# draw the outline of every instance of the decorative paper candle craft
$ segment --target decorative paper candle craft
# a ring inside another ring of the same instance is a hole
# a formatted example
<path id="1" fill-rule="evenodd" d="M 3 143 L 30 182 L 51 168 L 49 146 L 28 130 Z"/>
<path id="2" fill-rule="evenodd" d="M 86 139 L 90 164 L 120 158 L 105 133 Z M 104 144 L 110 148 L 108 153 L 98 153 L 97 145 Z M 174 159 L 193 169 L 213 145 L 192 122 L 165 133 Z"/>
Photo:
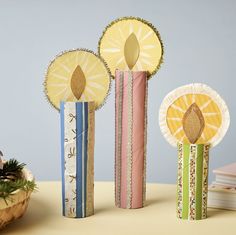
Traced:
<path id="1" fill-rule="evenodd" d="M 170 144 L 178 147 L 178 167 L 177 190 L 177 217 L 182 219 L 197 220 L 203 219 L 207 217 L 207 206 L 208 176 L 209 148 L 218 144 L 222 139 L 227 131 L 230 122 L 230 118 L 227 106 L 221 97 L 213 90 L 205 84 L 191 84 L 176 89 L 168 94 L 165 98 L 160 108 L 159 119 L 160 127 L 163 134 Z"/>
<path id="2" fill-rule="evenodd" d="M 147 79 L 157 71 L 162 61 L 163 53 L 163 48 L 159 33 L 151 24 L 146 21 L 139 18 L 129 17 L 125 17 L 114 21 L 106 28 L 99 42 L 99 53 L 106 61 L 115 79 L 116 88 L 115 89 L 115 127 L 116 125 L 115 137 L 115 203 L 117 207 L 124 208 L 138 208 L 143 207 L 145 199 L 146 171 L 146 146 L 147 106 Z"/>
<path id="3" fill-rule="evenodd" d="M 65 52 L 57 56 L 50 64 L 47 71 L 45 83 L 45 92 L 50 102 L 56 109 L 60 110 L 61 122 L 61 138 L 62 184 L 62 195 L 63 215 L 69 217 L 80 218 L 93 215 L 94 211 L 94 115 L 94 111 L 102 106 L 110 90 L 110 73 L 104 61 L 98 56 L 89 50 L 82 49 L 78 49 Z"/>

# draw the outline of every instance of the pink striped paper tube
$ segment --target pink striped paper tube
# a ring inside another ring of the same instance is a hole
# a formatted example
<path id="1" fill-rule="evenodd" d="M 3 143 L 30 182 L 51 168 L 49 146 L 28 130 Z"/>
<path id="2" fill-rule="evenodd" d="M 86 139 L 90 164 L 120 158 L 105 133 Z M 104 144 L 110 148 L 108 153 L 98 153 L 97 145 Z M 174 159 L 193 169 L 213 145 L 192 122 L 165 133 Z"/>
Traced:
<path id="1" fill-rule="evenodd" d="M 140 208 L 144 205 L 146 189 L 146 124 L 147 94 L 147 73 L 144 71 L 124 71 L 116 70 L 115 79 L 116 88 L 115 105 L 116 114 L 115 115 L 115 127 L 116 125 L 115 137 L 115 203 L 117 207 L 124 208 Z"/>

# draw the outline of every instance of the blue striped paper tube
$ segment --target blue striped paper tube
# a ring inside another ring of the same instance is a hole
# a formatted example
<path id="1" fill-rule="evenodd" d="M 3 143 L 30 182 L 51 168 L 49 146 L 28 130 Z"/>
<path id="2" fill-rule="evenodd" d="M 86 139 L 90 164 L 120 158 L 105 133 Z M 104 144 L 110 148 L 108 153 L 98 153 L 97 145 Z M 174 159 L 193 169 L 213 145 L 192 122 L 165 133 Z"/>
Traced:
<path id="1" fill-rule="evenodd" d="M 61 144 L 62 178 L 62 199 L 63 215 L 67 217 L 78 218 L 86 217 L 94 214 L 94 117 L 95 111 L 93 102 L 61 102 L 60 110 L 61 124 Z"/>

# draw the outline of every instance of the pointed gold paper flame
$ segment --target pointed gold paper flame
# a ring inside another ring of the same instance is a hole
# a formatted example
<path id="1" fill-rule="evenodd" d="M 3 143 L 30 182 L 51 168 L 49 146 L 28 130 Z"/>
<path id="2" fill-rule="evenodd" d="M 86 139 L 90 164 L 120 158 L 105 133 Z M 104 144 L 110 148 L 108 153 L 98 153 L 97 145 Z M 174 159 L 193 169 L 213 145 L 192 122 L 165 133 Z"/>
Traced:
<path id="1" fill-rule="evenodd" d="M 74 71 L 71 78 L 71 89 L 74 96 L 79 100 L 85 88 L 86 84 L 86 79 L 84 74 L 80 66 L 78 65 Z"/>
<path id="2" fill-rule="evenodd" d="M 133 32 L 127 39 L 125 43 L 124 50 L 124 54 L 126 62 L 130 70 L 134 67 L 139 57 L 140 49 L 139 43 L 137 39 L 137 38 Z"/>
<path id="3" fill-rule="evenodd" d="M 185 113 L 182 121 L 183 125 L 183 129 L 189 141 L 189 142 L 193 144 L 197 142 L 197 141 L 200 137 L 204 129 L 205 123 L 204 118 L 201 111 L 196 103 L 193 103 L 188 109 Z"/>

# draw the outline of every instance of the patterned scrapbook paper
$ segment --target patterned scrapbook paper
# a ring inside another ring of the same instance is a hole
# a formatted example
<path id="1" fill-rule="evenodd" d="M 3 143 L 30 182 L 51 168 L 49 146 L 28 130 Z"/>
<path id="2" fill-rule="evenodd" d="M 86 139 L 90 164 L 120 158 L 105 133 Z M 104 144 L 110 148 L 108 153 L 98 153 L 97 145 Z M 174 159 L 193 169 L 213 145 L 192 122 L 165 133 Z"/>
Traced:
<path id="1" fill-rule="evenodd" d="M 117 206 L 123 208 L 138 208 L 142 207 L 145 200 L 145 195 L 146 155 L 146 119 L 147 85 L 147 81 L 146 72 L 135 72 L 127 71 L 125 72 L 117 70 L 116 75 L 116 121 L 116 129 L 115 172 L 115 198 Z"/>
<path id="2" fill-rule="evenodd" d="M 66 217 L 82 218 L 93 214 L 93 188 L 94 176 L 93 167 L 94 161 L 93 157 L 94 141 L 94 102 L 61 102 L 61 129 L 62 135 L 61 139 L 62 161 L 62 186 L 63 208 L 63 215 L 68 216 Z"/>
<path id="3" fill-rule="evenodd" d="M 183 219 L 196 220 L 203 219 L 207 217 L 207 202 L 208 180 L 208 172 L 209 150 L 209 145 L 197 144 L 186 144 L 178 143 L 178 167 L 177 190 L 177 217 Z"/>

